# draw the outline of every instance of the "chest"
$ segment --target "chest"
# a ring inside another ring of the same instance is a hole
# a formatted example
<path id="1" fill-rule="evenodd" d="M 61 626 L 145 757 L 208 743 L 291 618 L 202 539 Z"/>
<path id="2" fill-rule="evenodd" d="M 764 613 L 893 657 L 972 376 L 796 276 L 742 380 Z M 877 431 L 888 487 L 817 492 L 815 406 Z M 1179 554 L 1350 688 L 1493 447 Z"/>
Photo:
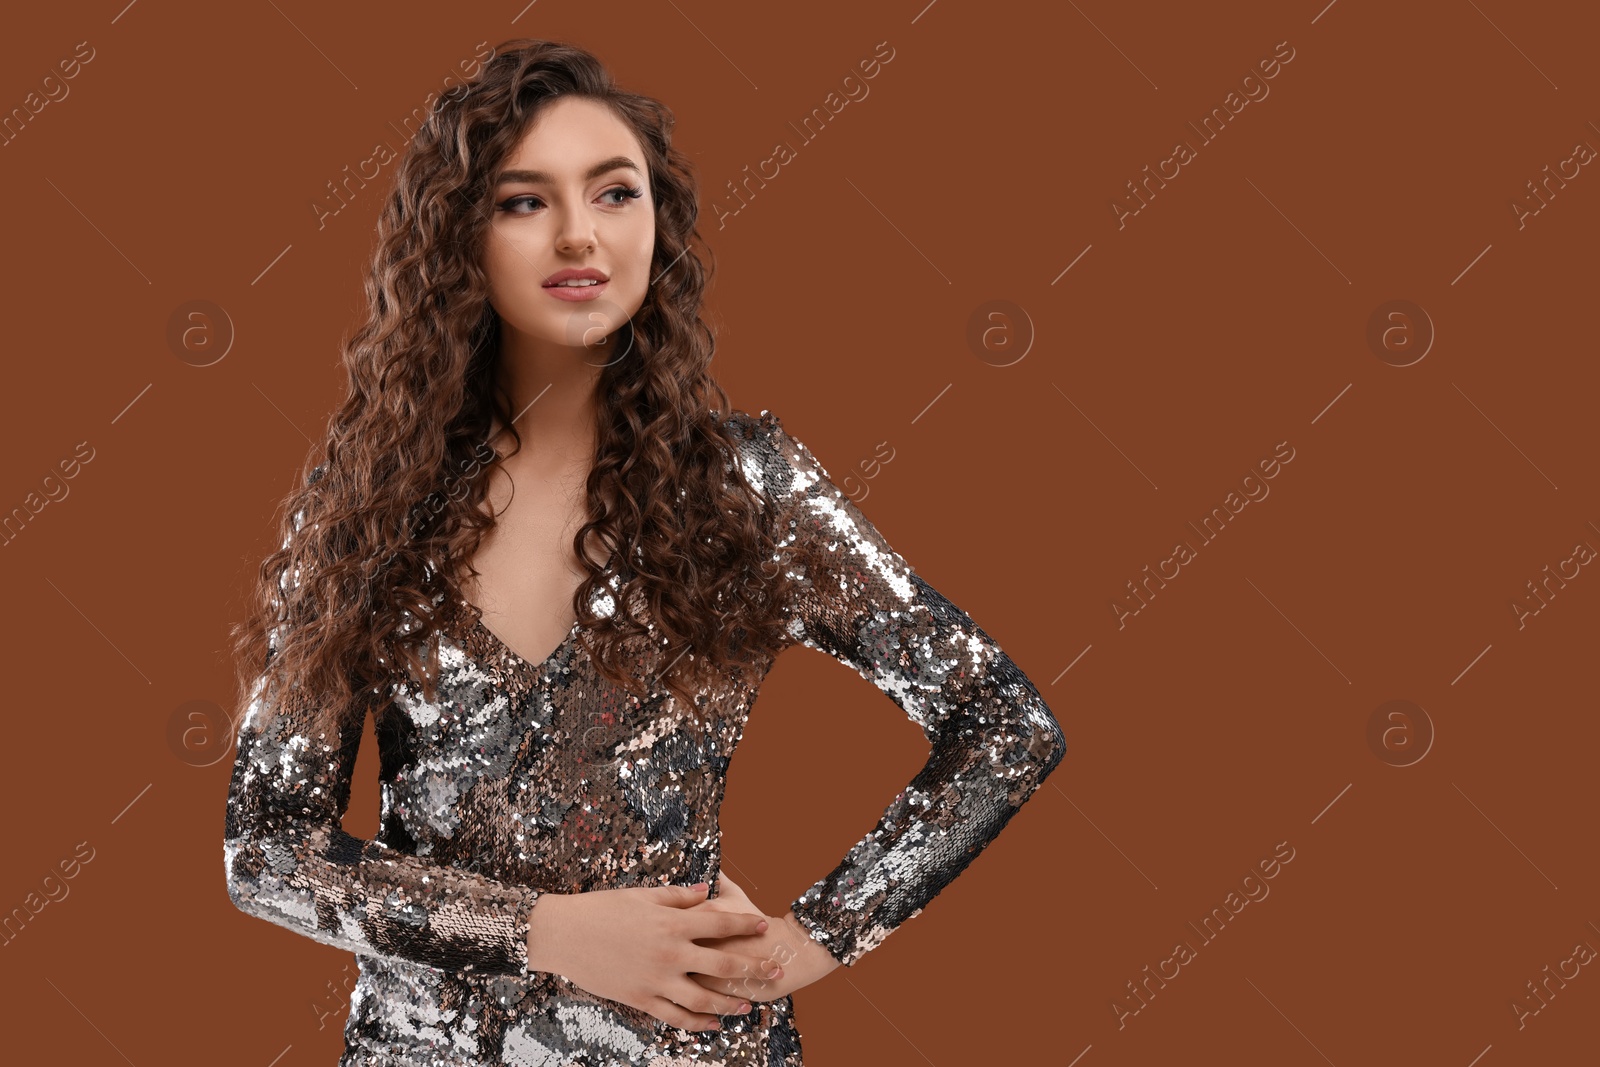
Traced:
<path id="1" fill-rule="evenodd" d="M 530 466 L 494 469 L 482 509 L 495 518 L 470 560 L 475 576 L 464 566 L 460 578 L 464 597 L 481 610 L 482 622 L 508 649 L 531 663 L 542 662 L 568 637 L 577 619 L 573 599 L 588 574 L 576 555 L 575 536 L 590 517 L 583 475 L 575 471 L 547 472 Z M 605 566 L 609 557 L 598 534 L 591 532 L 587 538 L 587 557 L 597 566 Z"/>

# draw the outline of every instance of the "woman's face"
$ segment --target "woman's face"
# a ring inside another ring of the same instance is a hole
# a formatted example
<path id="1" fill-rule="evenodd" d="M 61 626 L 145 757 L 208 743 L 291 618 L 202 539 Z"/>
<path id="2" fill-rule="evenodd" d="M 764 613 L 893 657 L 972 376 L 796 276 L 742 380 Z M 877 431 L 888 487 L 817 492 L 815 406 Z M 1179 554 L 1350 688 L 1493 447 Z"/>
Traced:
<path id="1" fill-rule="evenodd" d="M 482 258 L 490 287 L 489 300 L 507 330 L 519 333 L 537 349 L 553 346 L 589 348 L 602 342 L 639 310 L 645 298 L 655 238 L 654 204 L 643 151 L 630 127 L 605 106 L 586 98 L 562 97 L 546 105 L 522 141 L 503 162 L 492 196 L 495 207 Z M 593 285 L 552 286 L 573 271 L 593 274 L 600 281 Z"/>

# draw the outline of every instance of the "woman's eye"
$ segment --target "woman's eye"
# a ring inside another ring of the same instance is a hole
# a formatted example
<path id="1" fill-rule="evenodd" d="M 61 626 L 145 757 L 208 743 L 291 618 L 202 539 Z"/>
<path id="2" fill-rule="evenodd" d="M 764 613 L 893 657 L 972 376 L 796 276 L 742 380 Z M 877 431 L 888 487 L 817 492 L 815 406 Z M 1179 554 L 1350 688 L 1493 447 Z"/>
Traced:
<path id="1" fill-rule="evenodd" d="M 498 209 L 513 214 L 528 214 L 535 210 L 535 206 L 543 206 L 539 198 L 530 194 L 523 194 L 506 199 L 497 205 Z M 605 201 L 609 206 L 622 207 L 627 200 L 641 198 L 644 190 L 640 187 L 619 186 L 608 190 L 601 194 L 601 200 L 610 197 L 619 198 Z M 525 203 L 529 204 L 527 211 L 516 210 L 517 206 Z"/>
<path id="2" fill-rule="evenodd" d="M 644 194 L 641 187 L 616 187 L 605 192 L 602 196 L 620 195 L 624 200 L 613 202 L 613 206 L 620 206 L 628 199 L 638 199 Z"/>

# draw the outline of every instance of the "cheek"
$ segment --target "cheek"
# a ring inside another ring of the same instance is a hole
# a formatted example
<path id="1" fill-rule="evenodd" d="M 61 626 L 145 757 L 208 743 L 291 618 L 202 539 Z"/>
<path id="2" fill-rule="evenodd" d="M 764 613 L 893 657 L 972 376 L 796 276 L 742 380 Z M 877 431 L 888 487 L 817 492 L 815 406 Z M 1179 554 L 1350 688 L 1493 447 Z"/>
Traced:
<path id="1" fill-rule="evenodd" d="M 636 257 L 648 264 L 654 248 L 655 241 L 656 221 L 654 215 L 648 212 L 641 212 L 637 222 L 637 229 L 633 235 L 633 245 Z"/>
<path id="2" fill-rule="evenodd" d="M 509 284 L 514 283 L 516 272 L 513 265 L 517 257 L 505 238 L 493 233 L 490 237 L 490 245 L 485 251 L 482 262 L 484 270 L 488 277 L 491 287 L 503 289 Z"/>

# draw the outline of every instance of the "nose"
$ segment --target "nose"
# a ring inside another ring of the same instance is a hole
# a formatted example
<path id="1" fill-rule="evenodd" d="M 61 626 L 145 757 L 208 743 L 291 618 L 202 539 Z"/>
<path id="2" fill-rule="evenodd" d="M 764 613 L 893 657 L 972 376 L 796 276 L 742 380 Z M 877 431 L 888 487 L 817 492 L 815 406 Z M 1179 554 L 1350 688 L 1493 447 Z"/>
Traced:
<path id="1" fill-rule="evenodd" d="M 595 234 L 593 221 L 586 210 L 579 208 L 565 212 L 557 238 L 556 246 L 559 251 L 565 254 L 573 254 L 593 249 L 595 242 Z"/>

